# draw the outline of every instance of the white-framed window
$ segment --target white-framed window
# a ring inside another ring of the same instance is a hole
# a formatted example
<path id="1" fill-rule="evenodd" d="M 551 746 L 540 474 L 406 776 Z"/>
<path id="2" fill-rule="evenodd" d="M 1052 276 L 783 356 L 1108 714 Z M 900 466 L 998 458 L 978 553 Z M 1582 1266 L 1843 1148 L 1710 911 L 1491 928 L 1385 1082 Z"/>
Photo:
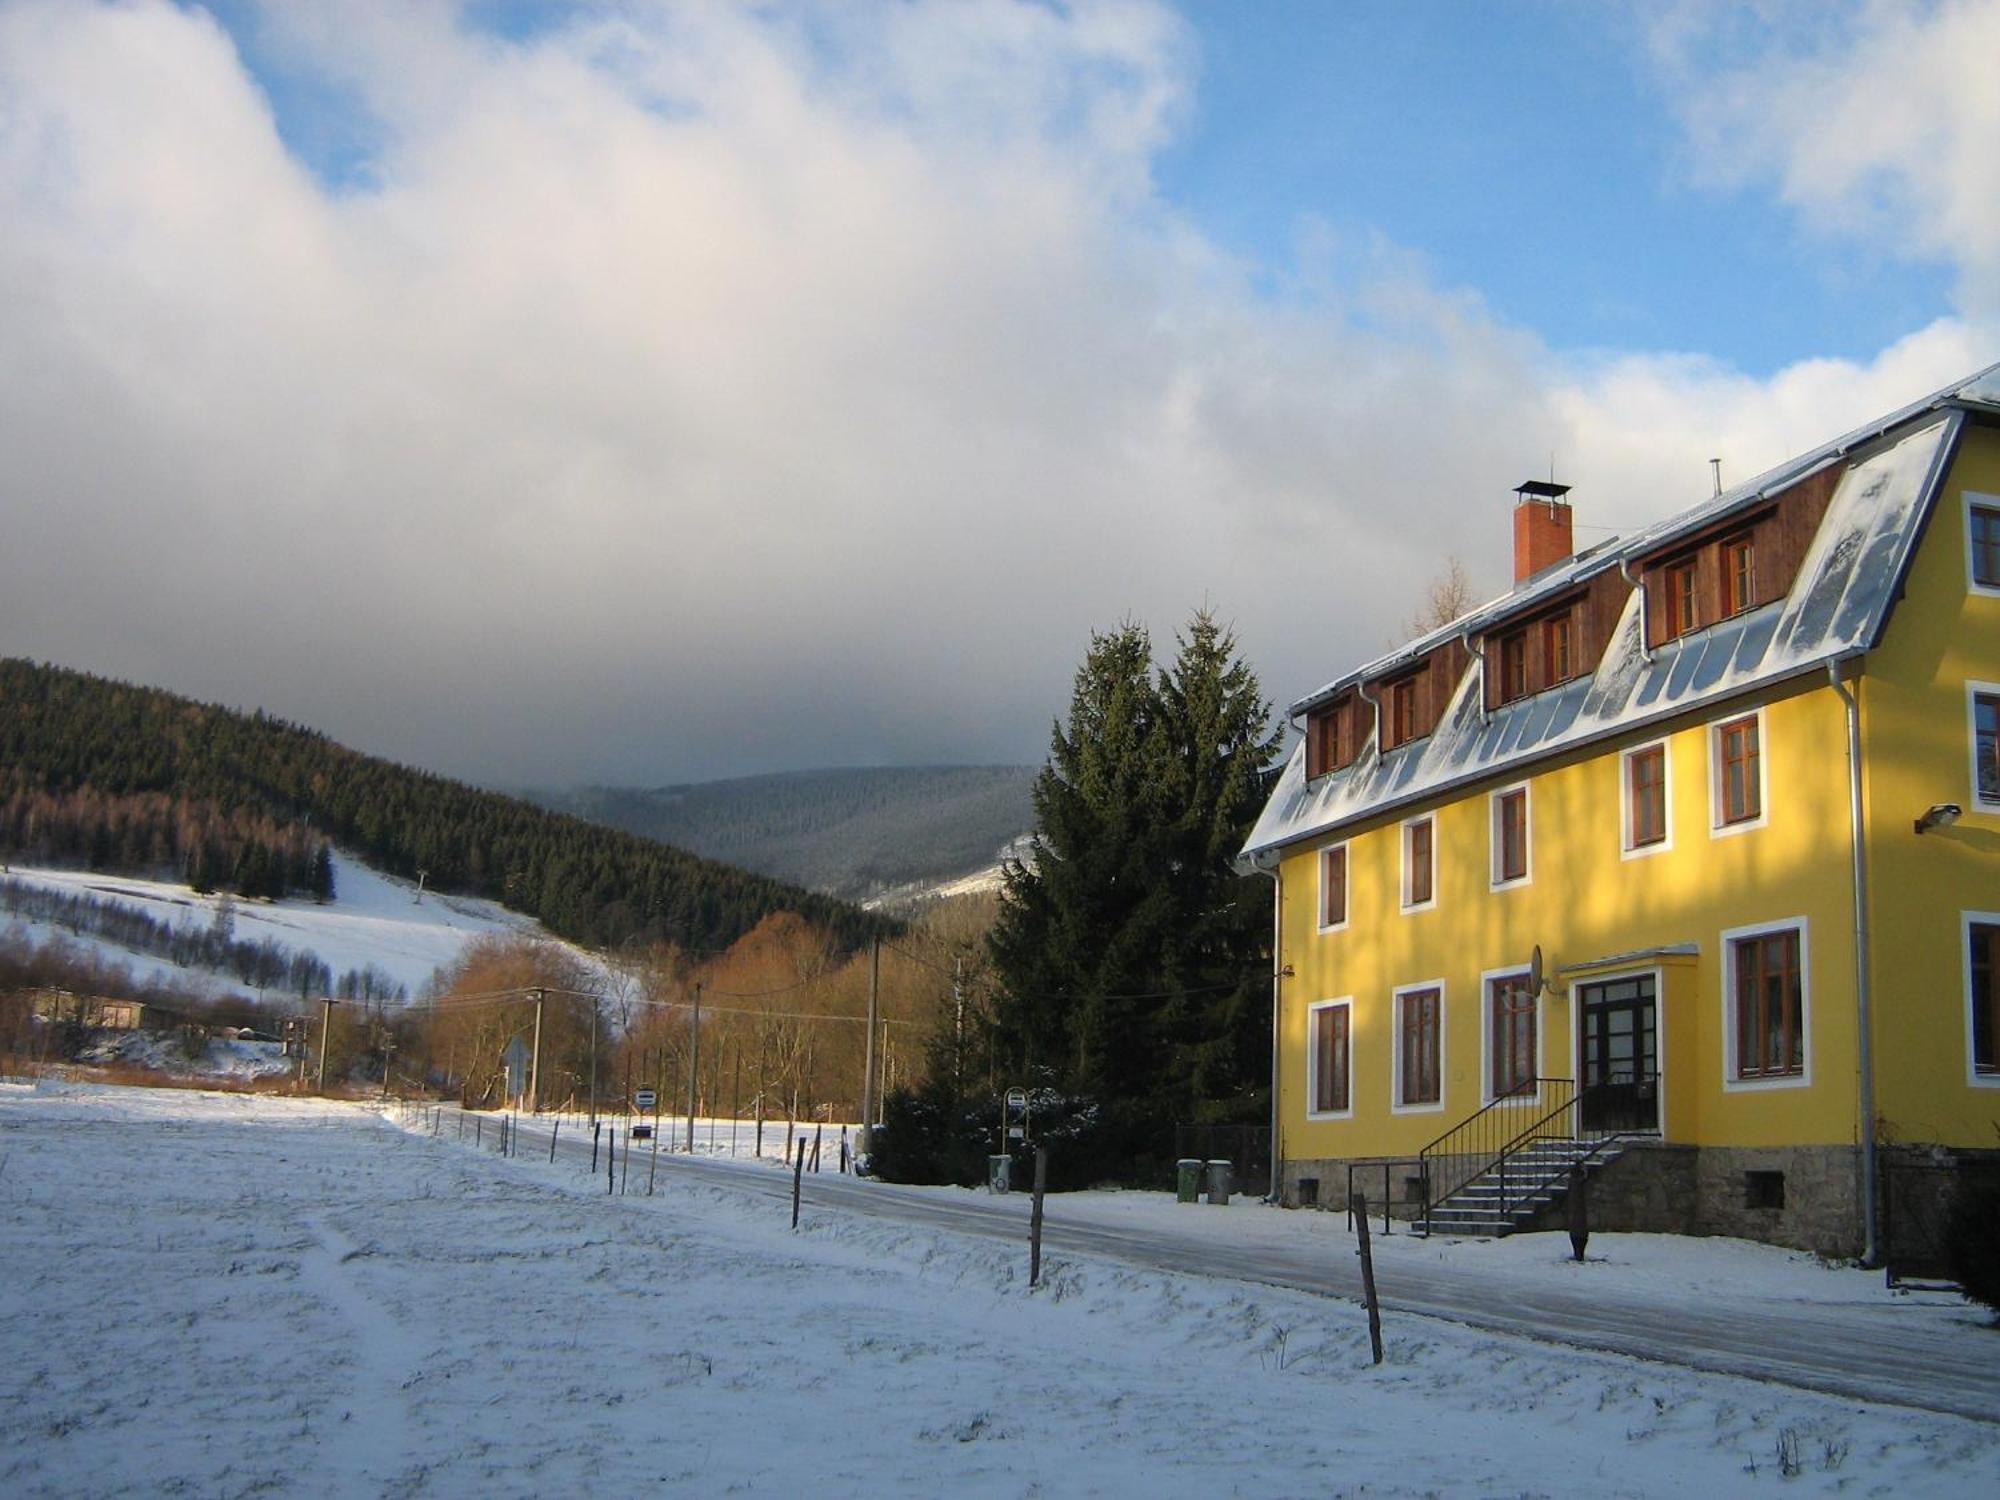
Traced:
<path id="1" fill-rule="evenodd" d="M 1396 1113 L 1441 1112 L 1444 1107 L 1444 983 L 1442 978 L 1396 988 L 1392 993 L 1395 1041 L 1392 1084 L 1392 1111 Z"/>
<path id="2" fill-rule="evenodd" d="M 1321 847 L 1318 853 L 1318 929 L 1322 934 L 1346 928 L 1349 918 L 1349 856 L 1347 843 L 1342 842 Z"/>
<path id="3" fill-rule="evenodd" d="M 1760 707 L 1709 724 L 1711 832 L 1718 837 L 1764 827 L 1768 819 L 1767 748 L 1764 710 Z"/>
<path id="4" fill-rule="evenodd" d="M 2000 597 L 2000 496 L 1967 491 L 1965 497 L 1968 590 L 1972 593 Z"/>
<path id="5" fill-rule="evenodd" d="M 1967 686 L 1970 763 L 1970 810 L 2000 813 L 2000 684 L 1970 681 Z"/>
<path id="6" fill-rule="evenodd" d="M 1529 883 L 1531 876 L 1530 794 L 1527 782 L 1494 791 L 1489 798 L 1490 862 L 1490 885 L 1495 890 Z"/>
<path id="7" fill-rule="evenodd" d="M 1482 973 L 1482 1048 L 1485 1060 L 1482 1076 L 1483 1099 L 1486 1103 L 1506 1095 L 1531 1099 L 1539 1096 L 1543 1041 L 1540 996 L 1530 989 L 1528 971 L 1512 968 Z"/>
<path id="8" fill-rule="evenodd" d="M 1725 1055 L 1724 1087 L 1730 1091 L 1811 1085 L 1809 945 L 1807 918 L 1800 917 L 1728 930 L 1722 934 L 1723 1036 Z"/>
<path id="9" fill-rule="evenodd" d="M 1430 909 L 1436 905 L 1436 856 L 1435 821 L 1431 815 L 1407 820 L 1401 827 L 1402 866 L 1401 907 L 1405 913 Z"/>
<path id="10" fill-rule="evenodd" d="M 1964 955 L 1968 1082 L 1975 1087 L 2000 1087 L 2000 913 L 1968 911 L 1961 913 L 1961 949 Z"/>
<path id="11" fill-rule="evenodd" d="M 1649 856 L 1672 848 L 1672 807 L 1671 760 L 1668 741 L 1664 739 L 1629 748 L 1619 757 L 1621 849 L 1624 858 Z"/>
<path id="12" fill-rule="evenodd" d="M 1346 1118 L 1352 1116 L 1351 996 L 1311 1004 L 1308 1013 L 1309 1058 L 1307 1116 L 1315 1120 Z"/>

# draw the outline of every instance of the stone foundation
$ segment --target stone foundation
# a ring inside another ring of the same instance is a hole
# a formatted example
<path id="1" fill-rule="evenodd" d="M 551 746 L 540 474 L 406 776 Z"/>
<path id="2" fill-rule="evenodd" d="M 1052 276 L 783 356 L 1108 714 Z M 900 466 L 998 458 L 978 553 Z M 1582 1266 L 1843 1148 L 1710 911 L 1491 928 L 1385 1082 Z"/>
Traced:
<path id="1" fill-rule="evenodd" d="M 1590 1222 L 1594 1231 L 1668 1233 L 1730 1236 L 1812 1251 L 1830 1258 L 1855 1258 L 1863 1249 L 1859 1150 L 1850 1146 L 1766 1147 L 1706 1147 L 1636 1140 L 1614 1161 L 1591 1173 Z M 1368 1197 L 1371 1214 L 1381 1211 L 1385 1167 L 1392 1215 L 1413 1218 L 1420 1207 L 1408 1181 L 1418 1175 L 1416 1164 L 1404 1159 L 1326 1159 L 1286 1160 L 1280 1179 L 1284 1206 L 1344 1210 L 1350 1164 L 1355 1168 L 1354 1187 Z M 1557 1204 L 1528 1227 L 1560 1231 L 1567 1226 L 1566 1207 Z"/>

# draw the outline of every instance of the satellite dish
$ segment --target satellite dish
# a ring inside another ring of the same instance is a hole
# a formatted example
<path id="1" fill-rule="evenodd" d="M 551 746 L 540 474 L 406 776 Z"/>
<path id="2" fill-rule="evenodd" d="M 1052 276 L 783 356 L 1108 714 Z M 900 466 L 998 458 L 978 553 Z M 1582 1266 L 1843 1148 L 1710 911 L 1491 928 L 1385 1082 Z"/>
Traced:
<path id="1" fill-rule="evenodd" d="M 1543 955 L 1538 943 L 1533 947 L 1528 974 L 1528 984 L 1531 995 L 1538 998 L 1545 988 Z"/>

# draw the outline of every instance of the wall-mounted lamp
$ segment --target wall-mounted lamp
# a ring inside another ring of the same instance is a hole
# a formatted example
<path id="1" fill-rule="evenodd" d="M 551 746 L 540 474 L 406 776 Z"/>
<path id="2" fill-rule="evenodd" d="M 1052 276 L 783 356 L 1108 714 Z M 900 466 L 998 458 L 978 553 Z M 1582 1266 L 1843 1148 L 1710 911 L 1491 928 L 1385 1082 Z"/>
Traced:
<path id="1" fill-rule="evenodd" d="M 1932 829 L 1951 825 L 1956 822 L 1963 812 L 1961 806 L 1954 803 L 1933 804 L 1922 816 L 1915 821 L 1915 832 L 1920 835 Z"/>

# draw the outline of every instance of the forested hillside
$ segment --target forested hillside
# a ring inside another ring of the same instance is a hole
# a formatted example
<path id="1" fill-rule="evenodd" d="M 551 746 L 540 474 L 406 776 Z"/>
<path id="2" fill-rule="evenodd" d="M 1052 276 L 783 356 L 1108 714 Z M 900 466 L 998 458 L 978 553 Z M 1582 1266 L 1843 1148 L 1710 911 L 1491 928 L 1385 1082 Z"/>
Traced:
<path id="1" fill-rule="evenodd" d="M 174 872 L 198 885 L 255 895 L 330 894 L 325 845 L 333 840 L 382 870 L 449 891 L 492 897 L 574 941 L 603 946 L 634 939 L 666 940 L 692 947 L 724 948 L 772 912 L 795 911 L 852 947 L 889 925 L 836 900 L 593 823 L 356 752 L 304 727 L 30 661 L 0 658 L 0 856 L 137 873 Z"/>
<path id="2" fill-rule="evenodd" d="M 856 900 L 890 887 L 947 880 L 995 864 L 1002 846 L 1031 829 L 1033 766 L 962 766 L 820 770 L 653 788 L 592 787 L 527 793 L 538 802 L 819 890 Z"/>

